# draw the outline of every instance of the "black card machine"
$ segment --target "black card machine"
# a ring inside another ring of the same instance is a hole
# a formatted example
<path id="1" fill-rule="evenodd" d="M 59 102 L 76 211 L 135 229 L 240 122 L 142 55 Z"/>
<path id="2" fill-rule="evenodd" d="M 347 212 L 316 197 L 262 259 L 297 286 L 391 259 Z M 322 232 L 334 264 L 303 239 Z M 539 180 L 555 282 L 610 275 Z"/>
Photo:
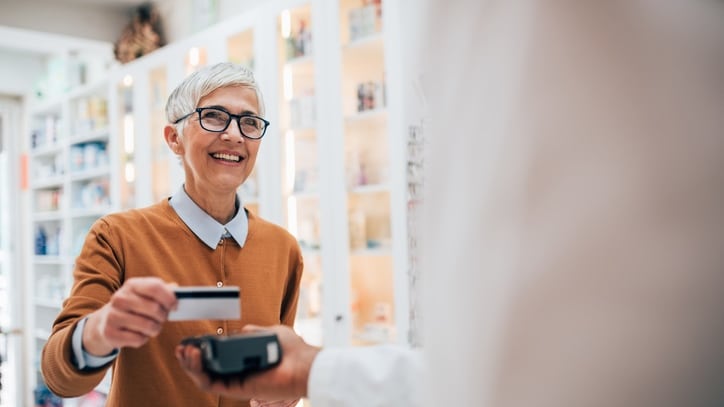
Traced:
<path id="1" fill-rule="evenodd" d="M 219 378 L 242 377 L 250 373 L 256 372 L 274 367 L 280 363 L 282 355 L 281 347 L 276 334 L 268 332 L 262 331 L 226 336 L 209 335 L 185 338 L 181 343 L 198 347 L 201 351 L 201 357 L 204 370 L 213 378 Z"/>

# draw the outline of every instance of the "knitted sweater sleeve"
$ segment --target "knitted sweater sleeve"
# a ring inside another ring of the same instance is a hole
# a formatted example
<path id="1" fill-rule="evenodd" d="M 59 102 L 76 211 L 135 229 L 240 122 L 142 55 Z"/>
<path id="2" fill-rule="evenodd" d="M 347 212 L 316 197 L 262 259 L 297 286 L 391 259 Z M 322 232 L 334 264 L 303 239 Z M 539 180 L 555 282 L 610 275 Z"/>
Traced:
<path id="1" fill-rule="evenodd" d="M 42 351 L 41 360 L 41 369 L 44 380 L 51 391 L 62 397 L 75 397 L 88 393 L 101 382 L 110 364 L 99 369 L 87 370 L 79 370 L 73 360 L 72 343 L 72 334 L 79 321 L 90 313 L 98 309 L 108 302 L 113 292 L 117 290 L 122 283 L 123 273 L 118 249 L 114 247 L 113 238 L 109 224 L 104 218 L 94 224 L 87 235 L 81 252 L 76 260 L 73 274 L 74 282 L 70 296 L 65 300 L 62 310 L 54 322 L 51 334 Z"/>

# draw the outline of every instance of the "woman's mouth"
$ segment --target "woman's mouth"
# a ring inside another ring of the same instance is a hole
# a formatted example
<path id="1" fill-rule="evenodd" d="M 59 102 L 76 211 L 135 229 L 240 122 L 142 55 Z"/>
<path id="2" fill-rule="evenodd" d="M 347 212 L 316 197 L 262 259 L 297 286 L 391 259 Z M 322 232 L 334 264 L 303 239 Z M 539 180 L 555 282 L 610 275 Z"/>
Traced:
<path id="1" fill-rule="evenodd" d="M 242 158 L 241 156 L 223 153 L 214 153 L 210 155 L 214 158 L 225 161 L 232 162 L 239 162 L 243 159 Z"/>

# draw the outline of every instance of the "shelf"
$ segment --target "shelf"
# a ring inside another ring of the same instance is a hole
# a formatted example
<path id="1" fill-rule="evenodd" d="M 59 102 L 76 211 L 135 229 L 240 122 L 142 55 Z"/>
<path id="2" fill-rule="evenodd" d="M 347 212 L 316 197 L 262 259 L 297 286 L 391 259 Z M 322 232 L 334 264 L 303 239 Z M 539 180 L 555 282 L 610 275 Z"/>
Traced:
<path id="1" fill-rule="evenodd" d="M 98 206 L 100 207 L 86 208 L 76 208 L 71 210 L 70 216 L 74 218 L 97 218 L 101 217 L 110 212 L 111 212 L 111 208 L 108 206 Z"/>
<path id="2" fill-rule="evenodd" d="M 383 47 L 383 40 L 384 36 L 382 32 L 378 32 L 367 36 L 352 40 L 342 48 L 347 52 L 351 52 L 364 51 L 370 49 L 378 49 Z"/>
<path id="3" fill-rule="evenodd" d="M 84 181 L 102 177 L 107 177 L 110 173 L 110 168 L 106 166 L 95 168 L 79 171 L 71 172 L 71 181 Z"/>
<path id="4" fill-rule="evenodd" d="M 108 126 L 106 126 L 101 128 L 92 130 L 87 132 L 81 135 L 71 137 L 69 141 L 71 145 L 83 144 L 84 143 L 98 141 L 106 142 L 109 139 L 111 130 Z"/>
<path id="5" fill-rule="evenodd" d="M 63 175 L 57 175 L 47 178 L 38 180 L 32 183 L 31 188 L 35 190 L 40 189 L 44 189 L 62 187 L 64 183 L 64 179 Z"/>
<path id="6" fill-rule="evenodd" d="M 392 252 L 390 248 L 386 247 L 382 247 L 378 248 L 372 248 L 356 249 L 352 250 L 350 254 L 353 256 L 361 257 L 382 256 L 391 256 Z"/>
<path id="7" fill-rule="evenodd" d="M 66 258 L 61 256 L 39 255 L 34 255 L 33 259 L 33 263 L 37 265 L 63 265 L 68 262 Z"/>
<path id="8" fill-rule="evenodd" d="M 321 247 L 318 243 L 313 246 L 309 246 L 303 242 L 300 241 L 299 244 L 302 251 L 304 257 L 306 258 L 312 256 L 317 256 L 321 255 Z"/>
<path id="9" fill-rule="evenodd" d="M 322 255 L 322 253 L 321 248 L 310 248 L 302 246 L 302 250 L 303 256 L 306 259 L 313 256 L 317 257 Z"/>
<path id="10" fill-rule="evenodd" d="M 30 114 L 34 116 L 55 115 L 59 115 L 62 109 L 63 101 L 59 98 L 53 98 L 55 99 L 41 101 L 36 104 L 31 103 Z"/>
<path id="11" fill-rule="evenodd" d="M 59 210 L 54 211 L 36 212 L 33 216 L 33 220 L 37 222 L 52 221 L 59 221 L 63 219 L 63 213 Z"/>
<path id="12" fill-rule="evenodd" d="M 48 156 L 53 156 L 58 154 L 62 152 L 62 148 L 63 148 L 62 144 L 55 142 L 57 143 L 47 144 L 41 145 L 31 150 L 31 158 L 40 158 Z"/>
<path id="13" fill-rule="evenodd" d="M 372 184 L 356 186 L 350 188 L 348 192 L 352 194 L 359 194 L 361 195 L 366 194 L 370 194 L 383 193 L 390 192 L 389 184 Z"/>
<path id="14" fill-rule="evenodd" d="M 345 121 L 350 122 L 359 122 L 373 120 L 381 120 L 386 119 L 388 113 L 385 107 L 375 109 L 356 112 L 352 114 L 345 116 Z"/>

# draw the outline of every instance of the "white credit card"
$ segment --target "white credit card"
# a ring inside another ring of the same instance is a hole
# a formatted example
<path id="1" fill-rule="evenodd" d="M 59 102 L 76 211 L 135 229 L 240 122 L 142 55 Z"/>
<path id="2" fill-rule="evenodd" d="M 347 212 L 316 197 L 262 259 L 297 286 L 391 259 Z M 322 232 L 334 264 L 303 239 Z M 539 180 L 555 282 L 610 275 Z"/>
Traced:
<path id="1" fill-rule="evenodd" d="M 187 286 L 185 287 L 175 287 L 174 291 L 178 301 L 178 307 L 175 311 L 171 311 L 168 318 L 169 321 L 193 320 L 207 319 L 205 320 L 221 320 L 240 319 L 241 315 L 240 290 L 237 286 L 218 287 L 214 286 Z"/>

